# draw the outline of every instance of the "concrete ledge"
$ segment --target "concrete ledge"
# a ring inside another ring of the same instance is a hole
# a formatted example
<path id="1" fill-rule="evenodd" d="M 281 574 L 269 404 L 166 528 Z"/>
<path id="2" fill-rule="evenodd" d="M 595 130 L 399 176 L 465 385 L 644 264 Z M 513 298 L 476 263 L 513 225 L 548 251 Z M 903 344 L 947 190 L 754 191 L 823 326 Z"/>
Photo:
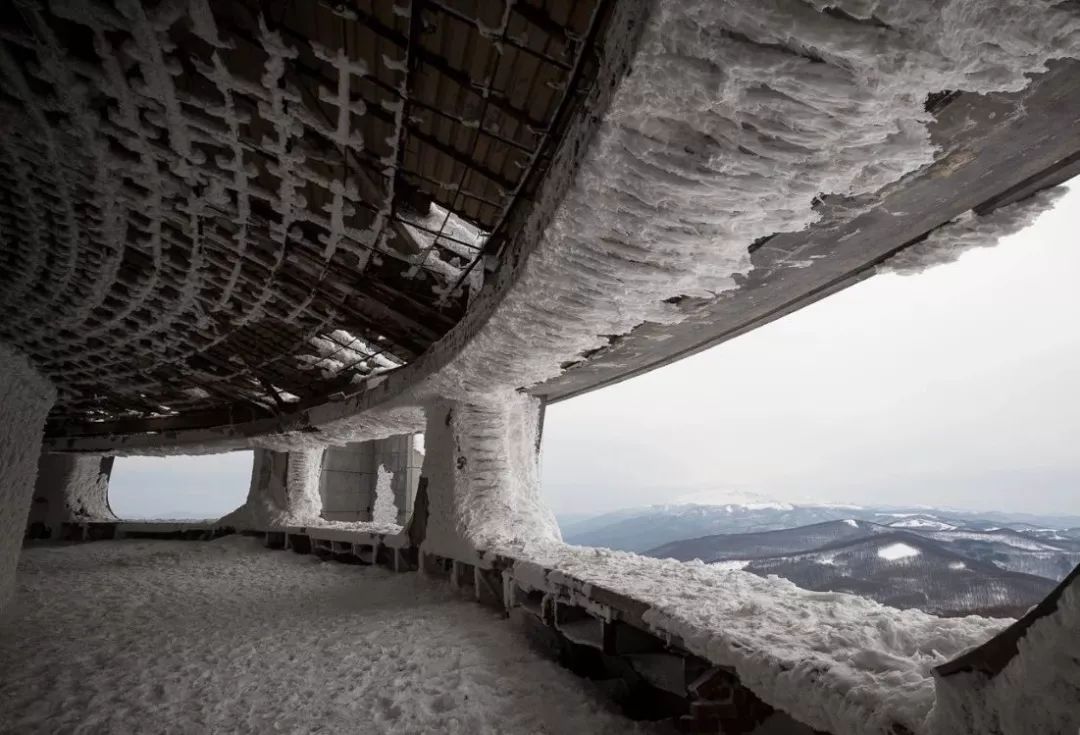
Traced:
<path id="1" fill-rule="evenodd" d="M 66 522 L 62 524 L 59 540 L 73 542 L 121 539 L 208 540 L 235 533 L 235 529 L 230 526 L 220 525 L 212 521 L 107 521 L 87 521 L 85 522 Z"/>

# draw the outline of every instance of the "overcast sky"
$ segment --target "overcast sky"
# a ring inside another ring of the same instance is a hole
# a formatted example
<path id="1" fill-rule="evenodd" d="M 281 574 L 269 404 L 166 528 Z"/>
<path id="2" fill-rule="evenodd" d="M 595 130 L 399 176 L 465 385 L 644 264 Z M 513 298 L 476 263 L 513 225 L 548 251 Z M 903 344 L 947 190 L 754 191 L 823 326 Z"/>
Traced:
<path id="1" fill-rule="evenodd" d="M 879 275 L 731 341 L 645 375 L 547 408 L 543 449 L 544 490 L 557 513 L 587 512 L 664 502 L 695 491 L 754 492 L 776 499 L 893 504 L 913 503 L 963 508 L 1080 513 L 1080 243 L 1080 187 L 1074 186 L 1055 208 L 1021 234 L 916 276 Z"/>
<path id="2" fill-rule="evenodd" d="M 755 493 L 776 500 L 935 505 L 961 508 L 1080 513 L 1080 287 L 1080 187 L 1076 188 L 1024 233 L 917 276 L 879 275 L 727 343 L 640 377 L 547 408 L 543 448 L 544 490 L 557 513 L 592 512 L 671 501 L 694 492 Z M 118 460 L 110 493 L 113 509 L 125 516 L 220 515 L 244 501 L 250 473 L 250 453 L 195 458 Z"/>

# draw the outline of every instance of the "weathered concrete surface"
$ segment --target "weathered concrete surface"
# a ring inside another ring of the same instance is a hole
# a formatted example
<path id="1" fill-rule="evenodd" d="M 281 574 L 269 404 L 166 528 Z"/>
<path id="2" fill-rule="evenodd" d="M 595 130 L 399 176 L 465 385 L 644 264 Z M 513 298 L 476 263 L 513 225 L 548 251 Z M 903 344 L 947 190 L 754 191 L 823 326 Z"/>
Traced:
<path id="1" fill-rule="evenodd" d="M 24 356 L 0 342 L 0 614 L 4 613 L 13 591 L 15 571 L 35 480 L 45 419 L 56 396 L 55 388 L 31 366 Z"/>
<path id="2" fill-rule="evenodd" d="M 933 165 L 883 191 L 871 204 L 826 196 L 817 208 L 823 219 L 801 232 L 778 234 L 750 249 L 753 269 L 736 288 L 711 301 L 687 298 L 674 305 L 689 317 L 677 325 L 644 323 L 629 334 L 615 338 L 609 346 L 574 363 L 561 376 L 531 388 L 530 392 L 554 403 L 635 376 L 703 350 L 768 323 L 871 276 L 876 265 L 972 208 L 982 214 L 1080 174 L 1080 88 L 1075 83 L 1080 61 L 1058 61 L 1021 93 L 985 95 L 959 94 L 936 113 L 930 136 L 944 153 Z"/>
<path id="3" fill-rule="evenodd" d="M 111 457 L 57 453 L 42 453 L 39 459 L 37 474 L 27 525 L 27 535 L 33 538 L 59 538 L 63 523 L 106 521 L 117 519 L 108 504 L 108 487 L 113 461 Z"/>
<path id="4" fill-rule="evenodd" d="M 321 503 L 319 492 L 319 480 L 323 456 L 323 449 L 288 452 L 277 452 L 257 448 L 253 453 L 253 467 L 249 493 L 244 505 L 220 519 L 219 523 L 242 529 L 276 527 L 298 524 L 317 523 L 320 517 Z"/>
<path id="5" fill-rule="evenodd" d="M 534 204 L 510 217 L 498 270 L 486 279 L 482 292 L 472 301 L 463 319 L 434 346 L 403 367 L 350 388 L 350 395 L 308 408 L 270 418 L 197 428 L 171 422 L 146 424 L 146 428 L 161 429 L 155 433 L 128 433 L 90 424 L 61 427 L 48 439 L 51 451 L 97 452 L 123 455 L 205 453 L 272 445 L 279 449 L 315 442 L 327 445 L 391 436 L 423 427 L 407 425 L 417 415 L 414 409 L 437 396 L 437 391 L 425 391 L 425 386 L 457 359 L 495 313 L 506 295 L 522 276 L 527 258 L 538 246 L 574 178 L 583 156 L 621 80 L 630 71 L 630 61 L 652 4 L 651 0 L 625 0 L 611 4 L 611 16 L 596 43 L 604 49 L 604 55 L 589 60 L 587 72 L 595 81 L 578 104 L 567 110 L 566 133 L 546 166 L 546 173 L 531 197 Z"/>
<path id="6" fill-rule="evenodd" d="M 1080 569 L 1078 565 L 1047 598 L 1015 623 L 982 645 L 935 669 L 936 706 L 933 716 L 954 732 L 962 722 L 963 731 L 993 735 L 1025 735 L 1029 733 L 1074 733 L 1080 726 Z"/>
<path id="7" fill-rule="evenodd" d="M 404 526 L 411 512 L 424 455 L 417 449 L 418 443 L 414 434 L 404 434 L 383 439 L 350 443 L 342 447 L 328 447 L 325 452 L 320 481 L 320 493 L 322 500 L 322 518 L 335 521 L 372 521 L 377 498 L 380 470 L 391 475 L 390 486 L 398 516 L 390 521 Z"/>
<path id="8" fill-rule="evenodd" d="M 539 447 L 541 406 L 538 400 L 525 394 L 511 393 L 506 395 L 478 397 L 475 401 L 438 401 L 428 407 L 428 428 L 425 434 L 426 453 L 422 472 L 426 482 L 428 513 L 423 549 L 427 552 L 470 561 L 478 550 L 507 544 L 524 546 L 531 543 L 543 544 L 562 539 L 557 523 L 541 494 L 539 480 Z"/>

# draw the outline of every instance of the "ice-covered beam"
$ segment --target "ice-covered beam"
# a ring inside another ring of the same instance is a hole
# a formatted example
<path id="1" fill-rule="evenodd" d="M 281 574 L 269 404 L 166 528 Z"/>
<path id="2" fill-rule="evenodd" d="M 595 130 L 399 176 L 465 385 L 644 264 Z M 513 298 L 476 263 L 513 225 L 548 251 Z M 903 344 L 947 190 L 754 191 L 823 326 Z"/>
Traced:
<path id="1" fill-rule="evenodd" d="M 112 457 L 55 453 L 42 453 L 39 459 L 36 479 L 27 525 L 28 536 L 39 538 L 59 538 L 63 523 L 72 522 L 116 520 L 108 504 L 108 487 L 113 461 Z"/>
<path id="2" fill-rule="evenodd" d="M 56 397 L 55 388 L 33 368 L 23 355 L 0 343 L 0 614 L 5 610 L 13 592 L 15 572 L 36 475 L 45 418 Z"/>
<path id="3" fill-rule="evenodd" d="M 381 439 L 349 443 L 342 447 L 330 447 L 326 449 L 320 481 L 323 519 L 333 521 L 373 521 L 404 525 L 410 515 L 423 459 L 422 444 L 415 434 L 402 434 Z"/>
<path id="4" fill-rule="evenodd" d="M 279 452 L 263 449 L 254 449 L 253 468 L 248 497 L 244 505 L 221 519 L 221 523 L 243 529 L 260 529 L 289 525 L 305 525 L 319 522 L 322 503 L 319 492 L 319 480 L 323 458 L 323 448 L 288 452 Z"/>
<path id="5" fill-rule="evenodd" d="M 539 445 L 541 405 L 537 398 L 514 392 L 493 392 L 467 400 L 434 402 L 427 407 L 426 448 L 422 474 L 426 481 L 428 515 L 423 549 L 428 552 L 463 560 L 472 560 L 477 549 L 515 549 L 562 540 L 555 518 L 541 497 L 539 482 Z"/>

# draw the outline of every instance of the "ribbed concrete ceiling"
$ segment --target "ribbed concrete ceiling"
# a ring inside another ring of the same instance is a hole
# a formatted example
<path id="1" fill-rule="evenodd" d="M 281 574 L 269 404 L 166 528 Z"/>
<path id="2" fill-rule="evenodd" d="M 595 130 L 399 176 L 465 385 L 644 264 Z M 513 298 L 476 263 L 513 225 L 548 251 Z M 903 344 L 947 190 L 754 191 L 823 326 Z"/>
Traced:
<path id="1" fill-rule="evenodd" d="M 84 434 L 164 430 L 230 423 L 294 411 L 356 389 L 364 378 L 411 361 L 458 321 L 497 260 L 519 210 L 526 207 L 582 85 L 588 84 L 591 43 L 606 11 L 601 0 L 426 0 L 348 3 L 237 0 L 176 2 L 45 0 L 0 7 L 0 244 L 0 339 L 26 352 L 60 390 L 48 432 Z"/>

